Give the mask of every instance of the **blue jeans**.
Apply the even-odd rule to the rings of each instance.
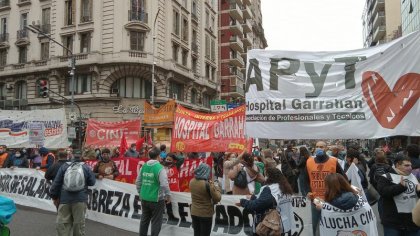
[[[406,230],[398,229],[390,227],[388,227],[384,226],[384,236],[420,236],[420,230]]]
[[[315,236],[316,234],[317,229],[319,224],[321,213],[321,211],[315,208],[317,207],[312,203],[311,204],[312,221],[313,235]]]

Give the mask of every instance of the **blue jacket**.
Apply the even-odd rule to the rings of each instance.
[[[96,179],[92,171],[88,166],[84,165],[83,166],[85,177],[86,184],[84,189],[78,192],[69,192],[62,189],[63,184],[64,180],[64,175],[69,165],[68,163],[64,163],[59,169],[50,189],[50,194],[51,198],[55,199],[60,198],[60,204],[66,204],[83,202],[87,202],[87,192],[88,186],[92,186],[95,185]]]
[[[334,206],[343,210],[348,210],[352,208],[357,204],[359,197],[355,194],[351,192],[343,192],[334,199],[332,200],[330,204]]]

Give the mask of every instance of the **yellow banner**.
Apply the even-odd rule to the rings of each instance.
[[[146,101],[145,100],[144,107],[145,110],[144,115],[144,126],[150,128],[172,127],[173,126],[175,107],[176,109],[176,104],[175,100],[170,100],[164,105],[159,108],[154,108],[151,104]]]

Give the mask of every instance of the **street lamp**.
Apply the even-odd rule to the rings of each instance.
[[[155,58],[155,44],[156,34],[155,36],[156,28],[155,30],[157,18],[161,9],[159,7],[155,17],[153,27],[153,43],[152,48],[153,46],[152,53],[152,91],[151,104],[154,105],[154,92],[155,74],[155,63],[156,65]]]
[[[74,86],[75,74],[75,70],[76,60],[72,51],[72,50],[66,47],[48,35],[43,32],[42,31],[42,30],[38,28],[33,25],[28,25],[24,27],[32,32],[40,34],[47,38],[51,41],[62,47],[64,49],[70,54],[71,60],[70,64],[71,70],[70,69],[71,81],[71,86],[72,84],[71,93],[71,112],[75,111],[74,110],[74,92],[75,84]]]

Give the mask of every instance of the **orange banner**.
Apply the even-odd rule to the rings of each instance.
[[[135,143],[139,139],[141,127],[140,119],[126,121],[114,122],[104,122],[92,119],[89,118],[86,133],[86,141],[85,146],[91,146],[95,148],[104,147],[112,148],[120,146],[121,139],[124,133],[126,138],[128,145]]]
[[[247,143],[244,135],[245,129],[245,105],[236,108],[222,113],[207,114],[194,112],[178,105],[175,114],[175,121],[172,136],[171,151],[180,152],[240,152],[249,147],[245,147]],[[252,147],[252,143],[247,145]]]
[[[173,126],[175,107],[176,109],[176,104],[175,100],[170,100],[164,105],[159,108],[154,108],[149,102],[145,101],[144,106],[145,111],[144,114],[144,126],[150,128],[154,127],[152,128],[172,127]]]

